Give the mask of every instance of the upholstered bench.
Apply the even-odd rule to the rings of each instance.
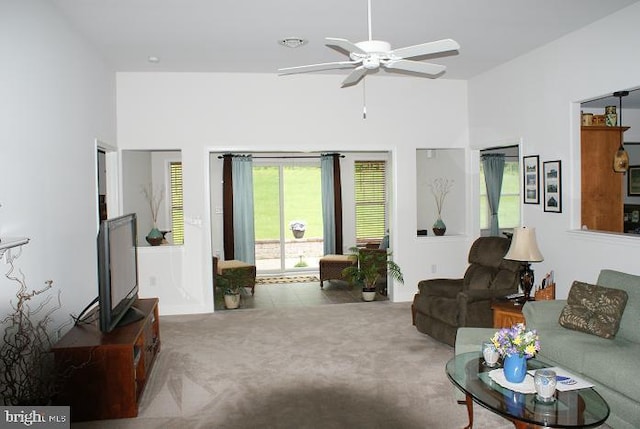
[[[255,293],[256,273],[256,266],[239,260],[225,260],[221,261],[217,258],[213,256],[213,268],[214,274],[224,278],[231,271],[238,271],[244,274],[242,278],[244,288],[245,287],[250,287],[252,295]]]
[[[333,254],[331,255],[326,255],[319,259],[320,285],[323,288],[323,281],[333,279],[344,280],[344,277],[341,272],[346,268],[354,265],[357,263],[357,259],[355,255],[341,255]]]

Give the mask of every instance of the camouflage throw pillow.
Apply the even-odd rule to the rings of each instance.
[[[559,320],[560,325],[566,328],[580,331],[606,338],[613,338],[618,330],[623,312],[627,302],[628,296],[624,290],[610,288],[574,281],[567,300],[567,305],[563,308]]]

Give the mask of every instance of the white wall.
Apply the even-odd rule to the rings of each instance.
[[[637,263],[640,238],[574,231],[580,226],[580,121],[580,109],[579,102],[610,94],[617,90],[639,87],[640,83],[640,62],[634,53],[640,48],[640,4],[635,4],[615,14],[488,72],[469,81],[470,129],[470,143],[475,147],[494,146],[495,142],[518,136],[522,137],[522,155],[540,155],[540,161],[562,160],[563,193],[562,214],[544,213],[542,205],[523,205],[523,225],[537,228],[538,243],[546,261],[532,266],[540,279],[549,269],[555,270],[559,297],[566,296],[572,281],[576,279],[595,282],[600,268],[610,268],[640,274]]]
[[[24,274],[30,289],[40,288],[48,278],[54,280],[54,291],[62,290],[62,309],[54,313],[54,327],[68,320],[69,313],[79,313],[98,293],[96,269],[97,197],[95,139],[115,145],[115,76],[82,38],[75,34],[54,7],[46,1],[22,0],[0,2],[0,81],[3,87],[0,102],[0,156],[3,177],[0,189],[0,236],[28,236],[31,240],[15,264]],[[0,275],[0,317],[10,311],[10,300],[15,301],[16,285]],[[4,275],[6,267],[3,260],[0,264]]]
[[[404,270],[406,284],[392,289],[392,300],[410,300],[415,292],[418,280],[435,275],[460,275],[464,269],[469,237],[462,235],[437,241],[416,239],[416,147],[464,148],[468,146],[466,82],[441,79],[433,80],[410,77],[394,77],[374,76],[366,81],[368,119],[362,120],[362,87],[340,89],[341,76],[302,75],[282,77],[264,74],[148,73],[118,73],[118,142],[121,149],[178,149],[182,151],[186,226],[181,287],[186,290],[189,301],[171,303],[188,306],[192,312],[212,311],[211,270],[209,156],[210,152],[315,151],[389,151],[393,176],[391,239],[395,259]],[[436,273],[432,273],[431,266],[436,265]]]

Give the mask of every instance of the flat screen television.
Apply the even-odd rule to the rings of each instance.
[[[138,296],[137,235],[137,220],[135,212],[102,221],[98,236],[98,269],[99,291],[98,301],[100,318],[100,328],[102,332],[111,332],[115,327],[131,323],[144,317],[133,305]]]

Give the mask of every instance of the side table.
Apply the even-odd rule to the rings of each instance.
[[[492,302],[491,306],[493,313],[493,328],[508,328],[518,323],[525,323],[525,320],[522,311],[523,304],[516,301],[508,300],[497,300]]]

